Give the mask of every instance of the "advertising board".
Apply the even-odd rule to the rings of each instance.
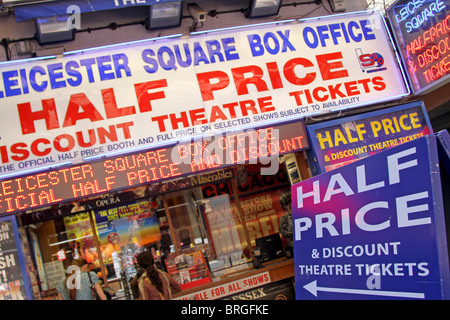
[[[410,94],[381,13],[369,11],[296,21],[280,22],[192,34],[188,36],[175,35],[165,39],[150,39],[64,53],[64,57],[50,57],[0,63],[0,102],[2,106],[0,145],[0,177],[18,172],[89,161],[99,157],[163,146],[185,139],[247,128],[253,128],[282,123],[344,108],[354,108],[374,103],[398,99]]]
[[[450,44],[449,40],[450,20],[450,0],[398,0],[391,5],[387,11],[387,15],[400,50],[411,85],[415,94],[425,93],[446,83],[450,80]]]
[[[25,259],[20,241],[19,240],[20,237],[18,227],[15,216],[9,216],[0,218],[0,300],[32,300],[32,293],[30,281],[25,266]]]
[[[337,169],[312,178],[292,186],[296,299],[448,299],[450,285],[446,232],[440,173],[436,136],[429,135],[387,150]]]
[[[147,7],[155,4],[167,2],[174,2],[178,0],[139,0],[135,1],[121,0],[98,0],[94,1],[86,0],[61,0],[49,2],[50,1],[34,1],[12,0],[3,1],[4,4],[9,5],[16,3],[25,4],[27,5],[15,6],[14,11],[15,11],[14,15],[17,22],[20,22],[32,19],[50,16],[62,16],[66,15],[69,7],[74,6],[78,7],[79,12],[83,13],[88,12],[96,12],[104,10],[109,10],[118,9],[136,6],[140,6]]]
[[[407,104],[329,121],[308,126],[307,130],[312,149],[306,150],[311,167],[311,172],[315,175],[329,171],[412,140],[433,133],[426,109],[421,100]]]
[[[75,165],[56,168],[43,172],[16,177],[0,181],[0,214],[21,211],[55,204],[76,199],[88,198],[100,194],[181,177],[190,174],[197,174],[209,170],[216,170],[223,167],[239,164],[260,162],[269,167],[261,167],[261,175],[265,170],[274,175],[279,168],[279,156],[283,154],[298,151],[309,147],[303,122],[294,122],[277,126],[224,134],[213,137],[178,144],[165,148],[127,154]]]

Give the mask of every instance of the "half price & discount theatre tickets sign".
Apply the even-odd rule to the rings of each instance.
[[[427,135],[296,184],[292,186],[292,206],[293,210],[296,299],[448,299],[450,286],[446,232],[437,139],[435,135]],[[442,179],[449,179],[445,173]]]

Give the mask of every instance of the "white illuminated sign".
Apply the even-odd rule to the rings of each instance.
[[[221,132],[290,121],[317,114],[397,99],[409,94],[380,12],[361,12],[336,16],[206,33],[157,41],[149,40],[67,53],[62,57],[52,59],[0,64],[0,102],[2,109],[0,143],[0,177],[17,172],[99,157],[138,149],[142,150],[162,146],[194,136],[211,135]]]

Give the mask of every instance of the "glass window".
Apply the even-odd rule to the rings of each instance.
[[[237,176],[230,179],[218,181],[198,187],[166,195],[167,206],[172,225],[175,242],[174,247],[177,255],[200,250],[204,251],[213,277],[222,277],[241,270],[252,268],[253,249],[257,246],[256,239],[262,238],[279,234],[280,219],[286,212],[280,202],[281,195],[290,190],[290,183],[286,173],[284,165],[280,165],[280,170],[274,175],[260,175],[260,165],[244,165],[236,168]],[[280,235],[280,243],[285,248],[289,241]],[[211,177],[203,176],[204,181],[214,180],[211,176],[218,173],[210,173]],[[281,258],[284,252],[278,252]]]
[[[205,199],[202,194],[202,189],[199,187],[171,194],[167,196],[167,205],[172,225],[175,241],[175,250],[178,255],[194,252],[202,252],[208,261],[210,270],[213,277],[221,276],[230,271],[225,269],[232,268],[235,270],[248,267],[247,262],[248,255],[244,255],[247,244],[241,221],[240,216],[235,203],[233,197],[228,194],[212,197]]]
[[[280,200],[290,189],[290,183],[283,163],[275,175],[260,175],[260,165],[244,165],[181,180],[176,183],[171,182],[140,187],[132,190],[133,197],[125,201],[108,202],[108,207],[85,211],[89,206],[66,204],[74,214],[27,226],[30,235],[32,250],[40,283],[41,298],[55,294],[56,283],[64,277],[64,272],[74,258],[82,257],[91,264],[91,269],[120,295],[131,296],[130,282],[138,272],[135,256],[144,250],[151,251],[159,268],[167,271],[179,281],[184,289],[216,280],[237,272],[253,268],[254,254],[260,246],[264,246],[263,240],[267,237],[274,239],[280,232],[280,222],[287,213]],[[283,248],[289,245],[289,240],[280,235]],[[91,225],[96,225],[93,233]]]
[[[71,264],[72,260],[80,257],[84,258],[89,262],[99,265],[97,252],[93,236],[89,215],[90,214],[86,212],[81,213],[34,224],[27,226],[30,242],[30,250],[35,264],[39,281],[37,285],[40,293],[36,294],[36,298],[47,299],[55,298],[57,294],[56,290],[56,286],[65,276],[65,270]]]

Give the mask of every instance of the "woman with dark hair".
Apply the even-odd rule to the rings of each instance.
[[[172,298],[172,294],[181,291],[181,287],[179,283],[168,275],[166,272],[159,270],[155,267],[153,255],[149,251],[144,251],[137,256],[137,262],[144,271],[138,282],[140,300],[169,300]]]

